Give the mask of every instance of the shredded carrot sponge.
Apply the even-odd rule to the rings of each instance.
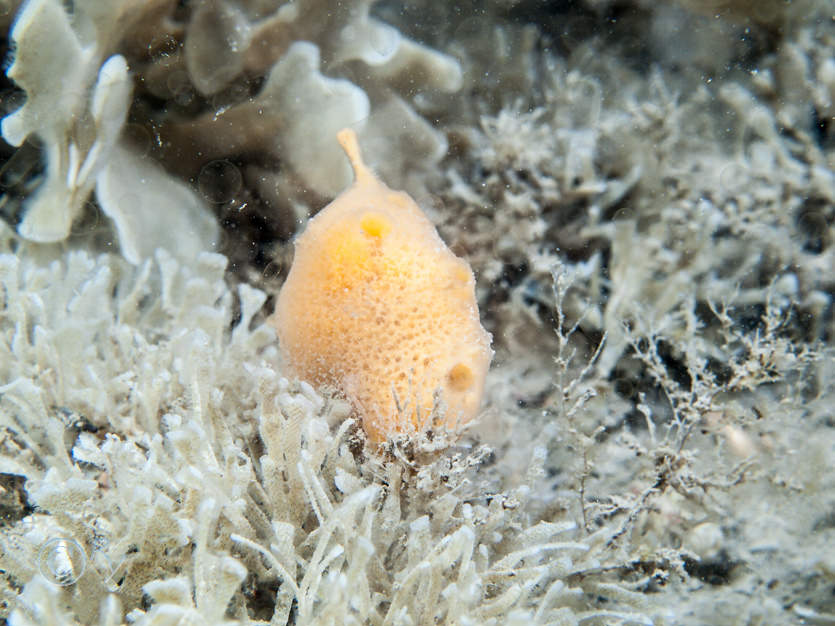
[[[347,128],[338,134],[339,141],[351,161],[355,176],[355,183],[309,221],[306,230],[296,239],[294,263],[278,298],[272,322],[276,328],[282,350],[295,374],[313,384],[334,386],[351,401],[371,442],[378,443],[397,433],[422,431],[432,426],[433,409],[439,400],[443,422],[450,430],[474,417],[478,410],[491,357],[490,336],[480,324],[471,267],[448,249],[427,217],[407,194],[390,190],[362,163],[355,133]]]

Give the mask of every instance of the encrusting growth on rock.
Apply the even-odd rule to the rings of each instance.
[[[419,432],[432,426],[433,409],[440,400],[442,407],[437,414],[449,430],[472,419],[479,409],[486,373],[492,356],[491,337],[480,324],[471,267],[447,248],[429,219],[406,193],[393,191],[383,184],[362,161],[354,131],[345,128],[337,138],[350,159],[356,181],[311,220],[295,244],[295,256],[289,275],[280,293],[271,322],[277,330],[282,351],[295,374],[312,384],[335,387],[352,402],[369,439],[377,444],[398,433]]]

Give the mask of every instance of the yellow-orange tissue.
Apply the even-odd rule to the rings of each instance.
[[[337,135],[354,168],[355,183],[309,221],[306,229],[296,240],[294,262],[278,298],[272,322],[276,328],[283,353],[295,374],[313,384],[336,387],[353,405],[371,442],[380,443],[396,433],[417,432],[429,428],[436,399],[440,401],[444,425],[451,430],[473,418],[479,409],[486,374],[492,356],[491,337],[480,324],[471,267],[448,249],[427,217],[407,194],[389,189],[362,162],[354,132],[346,129]]]

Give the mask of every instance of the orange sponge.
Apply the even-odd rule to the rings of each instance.
[[[490,335],[481,327],[474,290],[474,276],[468,264],[450,252],[427,217],[407,194],[390,190],[362,163],[355,133],[347,128],[338,134],[339,142],[350,158],[355,176],[355,183],[309,221],[306,230],[296,239],[294,263],[278,298],[272,322],[277,330],[281,348],[295,374],[313,384],[334,386],[351,401],[371,442],[379,442],[394,434],[427,430],[436,401],[442,401],[444,424],[451,429],[473,418],[478,410],[492,353]]]

